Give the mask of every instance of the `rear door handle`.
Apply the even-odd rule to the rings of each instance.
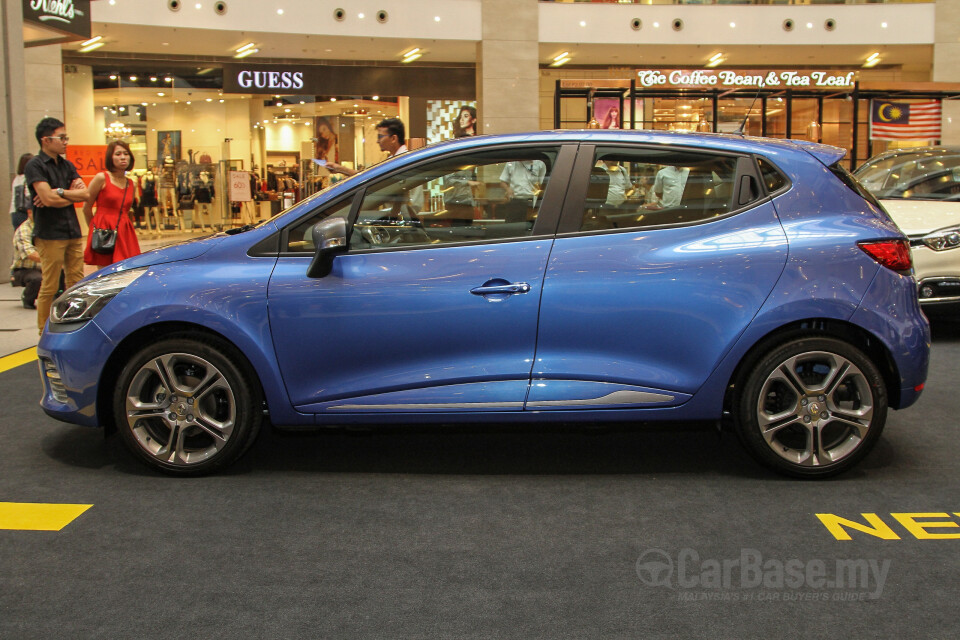
[[[523,282],[512,283],[492,285],[486,284],[482,286],[476,287],[470,290],[471,293],[477,295],[504,294],[509,294],[528,293],[531,289],[530,284]]]

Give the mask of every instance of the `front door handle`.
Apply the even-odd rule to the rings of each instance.
[[[511,283],[501,280],[497,281],[491,281],[483,285],[469,290],[472,294],[484,296],[494,294],[514,294],[527,293],[531,290],[531,286],[526,282]]]

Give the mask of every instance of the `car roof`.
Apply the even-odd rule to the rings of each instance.
[[[485,146],[497,144],[526,143],[564,143],[575,142],[601,144],[613,144],[622,143],[672,145],[745,153],[769,153],[804,150],[829,166],[842,158],[846,152],[842,148],[804,141],[743,136],[734,134],[674,132],[643,130],[553,130],[521,133],[487,135],[456,139],[430,145],[413,153],[428,155],[458,147]]]

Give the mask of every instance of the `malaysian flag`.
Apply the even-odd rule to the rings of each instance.
[[[873,99],[871,105],[870,138],[880,140],[936,140],[941,138],[941,104],[939,100],[916,102],[895,102]]]

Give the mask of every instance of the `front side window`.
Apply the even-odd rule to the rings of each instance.
[[[391,176],[369,187],[364,194],[350,240],[350,249],[386,248],[525,237],[531,235],[559,150],[555,147],[522,147],[502,150],[480,151],[457,155],[414,167]]]
[[[737,158],[684,151],[649,149],[624,149],[599,147],[596,151],[590,177],[581,230],[593,230],[633,228],[702,221],[729,213],[733,208],[732,201],[737,170]]]

